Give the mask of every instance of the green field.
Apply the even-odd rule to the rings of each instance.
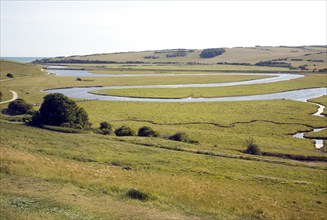
[[[309,101],[320,104],[326,106],[327,106],[327,95],[325,96],[324,96],[314,99],[309,100]],[[327,115],[327,109],[325,106],[323,113],[325,115]]]
[[[159,103],[88,101],[76,100],[78,105],[84,108],[88,114],[93,128],[98,128],[101,121],[108,121],[116,128],[126,125],[137,131],[141,126],[149,126],[160,133],[158,138],[132,137],[96,134],[91,130],[80,133],[66,133],[31,127],[20,122],[22,117],[1,114],[0,121],[0,197],[1,219],[325,219],[327,212],[327,187],[326,162],[289,159],[285,155],[326,158],[326,145],[320,150],[315,149],[313,140],[293,138],[293,134],[300,131],[310,138],[318,137],[327,138],[326,130],[314,133],[310,132],[314,128],[326,127],[326,118],[312,116],[318,107],[310,103],[285,100],[201,103]],[[37,66],[2,61],[1,74],[14,73],[14,79],[0,82],[5,100],[12,98],[9,90],[17,91],[19,97],[32,104],[37,104],[34,109],[38,108],[45,94],[42,90],[54,88],[94,86],[176,84],[240,81],[265,77],[253,74],[236,76],[229,72],[221,76],[173,76],[121,77],[111,78],[101,77],[83,78],[78,82],[75,77],[59,77],[45,73]],[[269,93],[304,88],[327,87],[326,74],[316,74],[310,73],[299,79],[283,82],[256,85],[215,88],[118,90],[98,91],[102,93],[128,96],[170,97],[214,97]],[[97,73],[123,74],[128,73],[214,73],[223,70],[218,65],[170,66],[140,65],[129,66],[117,65],[71,65],[75,68],[85,68]],[[253,63],[257,57],[273,51],[283,56],[292,53],[300,55],[312,51],[316,52],[317,48],[298,49],[302,52],[289,52],[295,48],[282,48],[246,49],[253,52]],[[278,156],[249,155],[244,153],[246,141],[252,138],[262,151]],[[178,132],[185,132],[192,139],[199,142],[195,144],[173,141],[166,138]],[[127,193],[130,188],[144,192],[149,198],[144,201],[130,198]],[[326,105],[326,95],[309,101]],[[127,53],[124,58],[138,57],[132,53]],[[0,109],[6,108],[8,104],[2,104]],[[224,66],[231,71],[233,66]],[[243,70],[235,68],[236,72]]]
[[[252,95],[270,93],[280,92],[306,88],[310,88],[325,87],[327,84],[327,78],[326,74],[306,74],[305,77],[292,80],[292,84],[288,81],[264,84],[247,85],[237,86],[219,87],[205,88],[184,88],[170,89],[166,88],[154,89],[111,89],[92,91],[92,93],[106,95],[136,97],[163,98],[171,98],[202,97],[214,97],[235,96]]]
[[[33,75],[38,75],[43,74],[43,73],[40,68],[40,67],[37,66],[32,64],[27,64],[19,63],[11,61],[0,60],[0,80],[9,79],[5,76],[9,73],[13,74],[14,77],[21,77]]]
[[[298,218],[323,219],[326,212],[326,199],[325,195],[326,185],[326,171],[323,165],[317,167],[295,162],[285,163],[281,161],[275,163],[269,162],[209,156],[173,151],[130,143],[128,138],[120,141],[113,138],[89,134],[63,134],[19,125],[1,124],[1,200],[2,213],[9,218],[54,218],[58,219],[85,218],[111,218],[115,219],[126,218],[159,219],[228,218],[257,219],[264,218],[283,219]],[[135,188],[150,194],[150,200],[143,202],[126,198],[125,192],[130,188]],[[128,171],[123,167],[129,167]]]

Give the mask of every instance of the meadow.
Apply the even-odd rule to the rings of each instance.
[[[181,98],[192,97],[196,98],[201,97],[214,97],[235,96],[254,95],[259,94],[272,93],[295,90],[297,89],[312,88],[325,87],[327,83],[326,74],[308,74],[304,77],[293,80],[291,84],[289,81],[278,82],[274,83],[260,84],[249,85],[229,86],[223,87],[201,88],[178,88],[174,89],[166,88],[160,88],[132,89],[100,89],[97,91],[91,91],[95,94],[108,95],[118,96],[137,97],[160,98]]]
[[[311,116],[318,108],[315,104],[286,100],[198,103],[155,103],[92,101],[76,100],[78,105],[84,108],[88,114],[93,128],[98,128],[101,121],[108,121],[115,128],[126,125],[137,131],[141,126],[149,126],[160,133],[160,137],[120,137],[96,134],[92,130],[79,133],[67,133],[31,127],[20,122],[23,116],[10,116],[1,114],[0,121],[1,140],[0,145],[0,197],[1,219],[324,219],[327,212],[327,189],[326,162],[289,159],[283,155],[327,158],[325,147],[320,150],[315,149],[313,140],[295,138],[291,135],[302,130],[309,137],[326,137],[326,131],[311,133],[312,128],[326,127],[326,118]],[[229,73],[222,76],[167,76],[127,77],[107,78],[103,77],[83,78],[79,81],[74,77],[60,77],[47,74],[40,70],[40,66],[10,63],[1,68],[1,75],[11,72],[15,75],[14,79],[1,82],[1,91],[5,92],[4,100],[11,98],[9,89],[17,92],[19,97],[34,105],[34,109],[38,109],[44,95],[42,90],[63,87],[127,85],[177,84],[240,81],[264,77],[257,75],[236,76]],[[154,90],[153,96],[180,97],[185,95],[200,96],[219,96],[267,93],[305,88],[326,87],[326,74],[307,73],[305,77],[291,81],[258,85],[217,88],[202,88],[198,91],[179,90],[174,94],[168,90]],[[79,68],[85,68],[95,72],[119,74],[130,73],[209,73],[220,72],[219,65],[197,65],[193,67],[141,65],[128,66],[108,65],[102,71],[100,65],[70,65]],[[246,141],[252,139],[265,152],[280,156],[249,155],[243,152],[246,148]],[[196,144],[173,141],[167,138],[177,132],[185,132]],[[146,195],[146,199],[132,199],[128,193],[131,188]],[[114,90],[120,94],[140,96],[142,91]],[[326,105],[326,95],[309,101]],[[7,108],[5,103],[0,109]]]
[[[323,164],[319,166],[296,162],[274,161],[259,161],[235,158],[216,157],[157,148],[139,144],[130,143],[126,140],[92,134],[63,134],[26,126],[1,123],[1,200],[2,213],[5,218],[23,219],[27,217],[43,219],[95,219],[106,218],[119,219],[123,218],[144,219],[215,219],[291,219],[298,218],[323,219],[326,212],[326,199],[325,195],[326,185],[326,171]],[[137,189],[149,195],[149,199],[145,201],[129,199],[126,195],[126,191],[131,188]]]

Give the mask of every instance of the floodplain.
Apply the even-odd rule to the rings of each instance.
[[[93,128],[98,128],[101,122],[107,121],[115,128],[125,125],[137,131],[141,126],[148,126],[159,133],[159,137],[151,137],[103,135],[87,130],[75,133],[68,133],[25,125],[22,116],[11,116],[1,113],[0,122],[1,141],[0,146],[0,194],[1,218],[6,219],[194,219],[324,219],[327,213],[326,130],[311,132],[317,128],[327,127],[326,118],[312,115],[319,109],[315,103],[327,106],[326,95],[305,102],[290,100],[272,100],[225,102],[175,103],[133,102],[88,100],[75,99],[78,105],[86,110]],[[97,74],[114,74],[118,77],[65,77],[48,74],[47,65],[35,65],[1,61],[1,89],[3,101],[10,99],[12,95],[9,90],[17,91],[19,97],[32,104],[35,111],[39,108],[45,94],[44,90],[69,87],[153,85],[165,85],[203,83],[214,83],[253,80],[267,77],[255,73],[289,72],[286,68],[228,65],[223,70],[221,65],[177,65],[107,64],[103,66],[95,64],[60,64],[70,68],[85,69]],[[327,73],[291,70],[292,74],[301,74],[305,77],[287,81],[262,84],[207,88],[153,89],[125,89],[103,90],[99,87],[98,94],[119,96],[161,98],[210,97],[235,96],[272,93],[308,88],[327,88]],[[220,73],[225,71],[225,75],[187,76],[128,76],[120,77],[119,74],[179,74]],[[181,131],[197,142],[191,143],[173,141],[167,137]],[[259,155],[245,154],[246,144],[251,139],[264,152]],[[146,195],[143,200],[131,198],[128,193],[132,189]],[[282,55],[295,53],[286,48],[267,48]],[[315,149],[314,138],[324,139],[324,147]],[[297,55],[301,56],[316,48],[306,48]],[[304,132],[305,139],[292,137],[299,132]],[[251,59],[256,63],[259,55],[252,54]],[[244,53],[253,52],[257,49],[245,49]],[[14,78],[5,77],[7,73],[12,73]],[[9,104],[0,104],[1,111]],[[233,75],[233,73],[248,73],[249,75]],[[224,56],[231,56],[230,50]],[[326,114],[326,107],[322,114]]]

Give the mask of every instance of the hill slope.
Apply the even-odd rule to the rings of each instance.
[[[219,64],[226,63],[240,65],[254,65],[259,62],[264,61],[271,61],[276,62],[289,64],[295,68],[306,65],[305,68],[311,70],[317,70],[326,68],[327,57],[326,56],[326,47],[311,46],[299,47],[266,47],[256,46],[258,47],[238,48],[225,48],[225,52],[221,55],[210,58],[200,58],[200,55],[203,50],[193,49],[195,50],[183,49],[160,50],[154,51],[131,52],[113,53],[97,54],[78,56],[61,57],[39,60],[38,63],[137,63],[156,64],[160,63],[167,64]]]

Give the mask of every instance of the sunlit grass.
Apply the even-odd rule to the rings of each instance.
[[[173,89],[167,88],[135,89],[108,89],[104,90],[92,91],[92,93],[106,95],[118,96],[137,97],[162,98],[181,98],[192,97],[196,98],[203,97],[214,97],[237,96],[251,95],[262,94],[289,91],[298,89],[309,88],[326,87],[327,83],[326,79],[327,75],[325,74],[311,74],[301,78],[295,79],[295,80],[272,83],[262,84],[247,85],[237,86],[217,87],[205,88],[175,88]]]
[[[124,203],[152,207],[162,211],[167,210],[183,213],[214,216],[218,218],[258,218],[261,214],[268,218],[300,218],[304,216],[312,218],[321,218],[325,212],[323,205],[327,201],[323,195],[325,184],[325,171],[297,165],[289,166],[264,162],[214,157],[159,149],[112,140],[100,135],[63,134],[17,125],[1,124],[3,136],[1,146],[1,160],[2,182],[11,177],[20,178],[33,178],[35,183],[45,181],[51,185],[60,184],[65,188],[70,185],[102,196],[106,195],[109,200],[119,201],[123,199]],[[129,201],[124,195],[129,188],[137,188],[151,195],[151,200],[144,202]],[[131,167],[131,170],[124,170],[121,166],[111,165],[112,161],[116,161]],[[81,162],[76,158],[88,156],[94,162]],[[91,201],[81,206],[86,208],[86,212],[93,213],[89,206]],[[6,192],[12,193],[12,186],[1,189]],[[65,196],[60,189],[55,199]],[[12,134],[8,131],[13,125],[17,130]],[[35,194],[36,189],[30,190],[26,194]],[[115,210],[116,215],[122,215],[121,211]],[[16,136],[15,140],[9,140],[12,135]],[[85,194],[86,197],[92,197],[92,194]]]

